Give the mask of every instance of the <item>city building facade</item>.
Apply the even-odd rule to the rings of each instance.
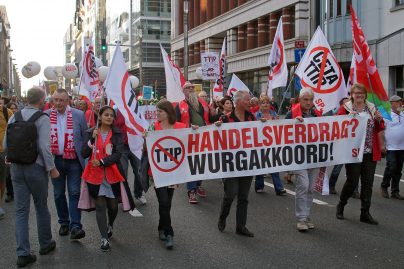
[[[204,90],[212,89],[212,83],[199,81],[195,72],[200,65],[200,54],[205,51],[220,51],[225,37],[227,38],[227,75],[235,73],[249,88],[256,96],[267,90],[268,64],[268,57],[280,17],[283,17],[283,32],[285,43],[285,49],[286,59],[289,67],[296,65],[294,51],[297,43],[307,46],[315,25],[314,17],[310,15],[312,7],[310,1],[288,0],[222,0],[218,1],[208,0],[189,0],[188,31],[189,80],[203,84]],[[180,67],[184,67],[184,0],[172,0],[172,23],[171,56]],[[274,94],[280,100],[285,88],[279,88]]]
[[[404,98],[404,0],[388,0],[384,1],[374,0],[322,0],[319,9],[319,13],[323,15],[319,20],[336,57],[343,69],[345,74],[348,74],[352,56],[352,42],[351,19],[349,7],[350,3],[355,10],[377,66],[385,89],[389,95],[397,94]]]

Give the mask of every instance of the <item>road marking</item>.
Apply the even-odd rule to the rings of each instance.
[[[321,205],[328,205],[328,203],[317,199],[313,199],[313,203],[315,203]],[[285,189],[287,193],[291,195],[296,196],[296,193],[287,189]],[[270,183],[268,183],[264,181],[264,183],[265,185],[274,189],[274,185]]]
[[[376,177],[383,178],[383,175],[375,174]],[[399,180],[402,182],[404,182],[404,180],[402,179]]]

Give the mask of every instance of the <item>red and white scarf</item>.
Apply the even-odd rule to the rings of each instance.
[[[65,112],[67,116],[67,120],[66,124],[67,124],[65,131],[64,138],[64,146],[63,159],[73,159],[77,158],[74,146],[74,138],[73,125],[72,112],[70,106],[67,106]],[[56,155],[60,155],[59,148],[58,139],[57,116],[57,112],[55,108],[52,108],[50,112],[51,135],[51,150],[52,154]]]

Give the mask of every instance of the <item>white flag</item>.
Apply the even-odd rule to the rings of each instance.
[[[288,72],[285,54],[284,47],[283,31],[282,20],[282,16],[279,21],[270,53],[268,60],[268,63],[270,68],[268,76],[268,87],[267,94],[270,99],[273,95],[273,89],[280,87],[286,87],[287,84]]]
[[[226,38],[224,38],[224,39],[221,52],[219,56],[219,74],[218,78],[215,83],[213,90],[213,99],[216,99],[216,97],[223,97],[224,85],[225,68],[226,64]]]
[[[232,75],[232,79],[230,83],[228,88],[227,95],[232,96],[233,96],[235,92],[239,91],[243,91],[250,92],[249,88],[234,74]]]
[[[347,83],[347,85],[346,87],[348,91],[352,86],[353,84],[357,83],[356,72],[357,67],[356,69],[355,53],[353,53],[351,63],[350,69],[349,76]]]
[[[171,58],[160,44],[160,46],[163,58],[165,71],[166,82],[167,96],[167,100],[171,102],[179,102],[185,99],[183,92],[183,86],[185,83],[185,79],[180,69],[171,59]]]
[[[82,66],[81,73],[82,71],[81,79],[80,92],[83,88],[87,90],[90,101],[94,101],[95,98],[99,90],[100,81],[99,80],[99,76],[98,72],[96,68],[95,56],[94,55],[93,46],[88,46],[85,50],[84,57],[82,61]]]
[[[143,144],[143,139],[142,134],[149,126],[146,120],[140,118],[138,114],[135,113],[137,105],[136,95],[135,94],[131,87],[126,65],[119,45],[117,44],[105,83],[105,91],[109,99],[113,101],[124,117],[127,129],[129,147],[133,154],[134,154],[140,159],[142,154]]]
[[[323,113],[325,113],[338,107],[339,107],[339,102],[342,98],[347,96],[346,85],[342,71],[320,27],[318,27],[295,73],[301,80],[301,84],[303,88],[311,88],[314,93],[314,103],[317,109]]]

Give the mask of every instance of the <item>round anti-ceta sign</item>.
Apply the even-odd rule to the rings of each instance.
[[[302,86],[311,88],[315,92],[321,94],[327,94],[335,92],[339,89],[343,79],[342,71],[339,66],[336,59],[328,48],[324,47],[316,47],[309,52],[309,58],[308,56],[309,63],[304,71],[301,81]]]

